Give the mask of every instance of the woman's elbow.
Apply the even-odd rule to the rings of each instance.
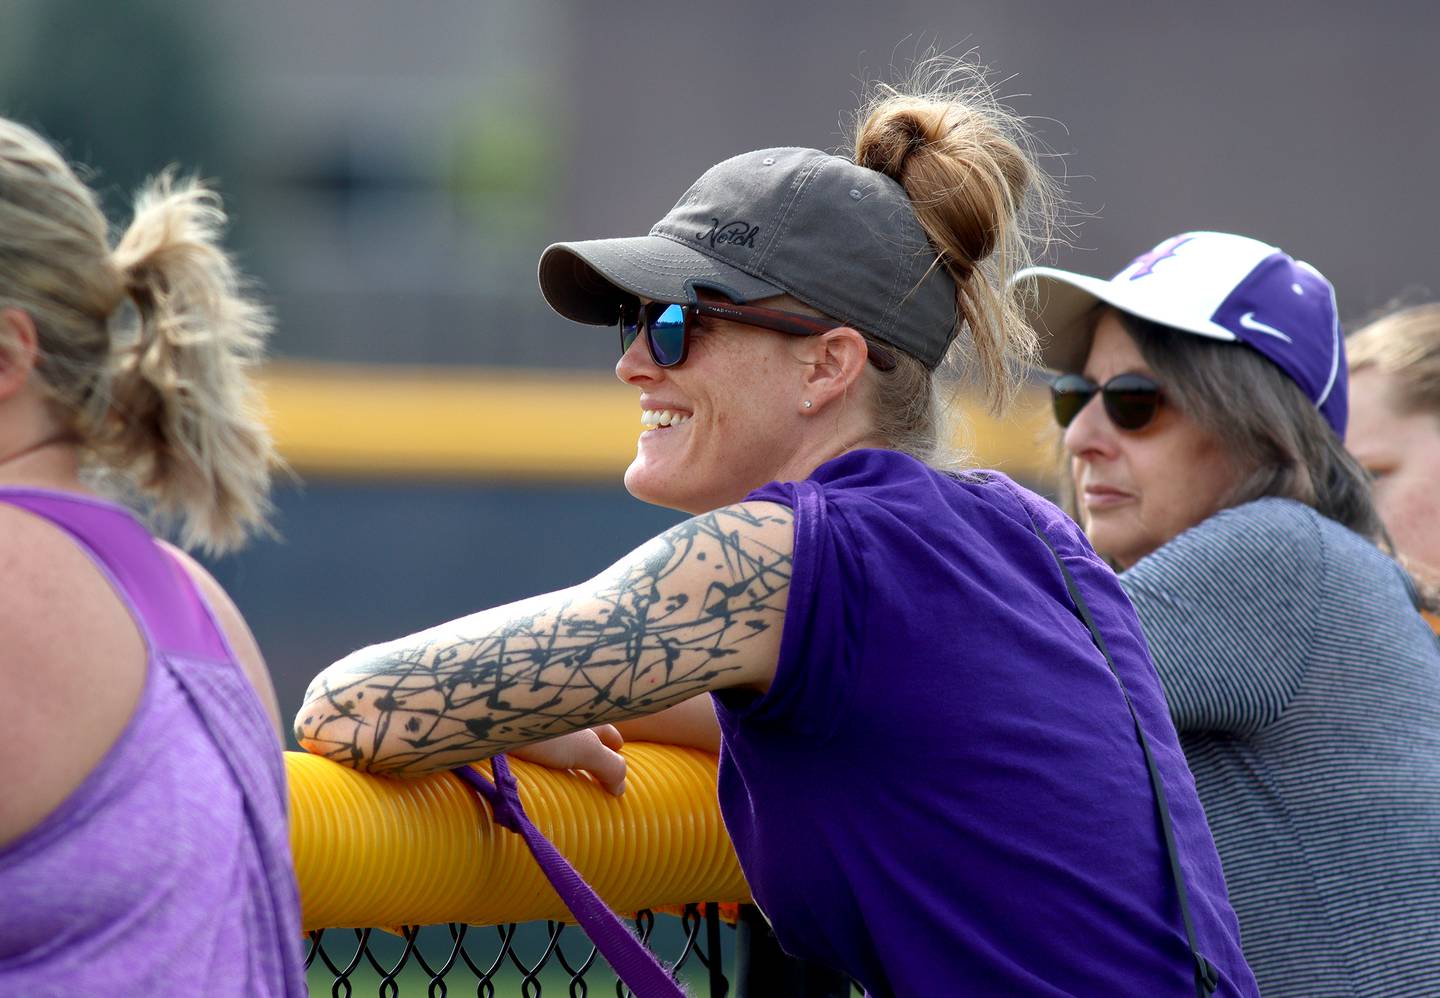
[[[376,721],[373,705],[366,703],[364,693],[353,691],[351,684],[334,682],[334,666],[312,680],[293,724],[293,733],[297,742],[304,750],[357,770],[376,773],[380,768],[377,750]]]

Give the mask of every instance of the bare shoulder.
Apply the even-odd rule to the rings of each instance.
[[[611,571],[633,573],[638,564],[655,568],[650,558],[664,554],[668,571],[694,575],[701,580],[712,574],[725,575],[733,585],[743,580],[756,581],[757,577],[787,583],[794,545],[794,514],[788,507],[776,503],[751,501],[735,504],[692,517],[671,528],[612,567]]]
[[[753,667],[737,670],[731,677],[735,684],[767,686],[774,669],[769,644],[778,655],[778,618],[784,615],[793,565],[794,535],[793,512],[786,506],[769,502],[743,502],[704,513],[679,523],[631,553],[577,591],[588,595],[593,603],[625,605],[637,600],[652,599],[649,613],[635,619],[635,625],[646,633],[685,621],[690,625],[675,632],[702,645],[713,640],[715,649],[731,652],[736,643],[761,652],[752,662],[744,654],[736,661]]]
[[[793,547],[794,513],[789,507],[771,501],[748,501],[721,508],[708,516],[715,516],[719,522],[727,522],[744,527],[747,533],[772,539],[784,538],[787,547]]]
[[[186,552],[162,540],[162,545],[173,554],[190,575],[213,611],[242,668],[256,690],[278,736],[282,730],[277,696],[266,664],[257,642],[239,610],[224,589],[205,568]]]
[[[723,507],[693,518],[687,523],[714,526],[721,535],[747,539],[762,539],[787,541],[793,547],[793,535],[794,513],[789,507],[771,501],[747,501]]]
[[[66,532],[44,519],[0,503],[0,579],[4,579],[4,598],[0,600],[0,682],[7,693],[0,707],[0,785],[6,788],[0,807],[0,842],[8,841],[34,825],[69,796],[120,736],[137,706],[145,684],[147,656],[144,640],[126,605],[88,555]]]

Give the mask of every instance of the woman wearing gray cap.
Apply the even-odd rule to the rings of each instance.
[[[1064,432],[1073,507],[1098,552],[1124,570],[1120,580],[1136,606],[1221,856],[1247,957],[1264,994],[1432,994],[1440,974],[1440,656],[1415,607],[1405,573],[1375,545],[1383,534],[1364,475],[1342,445],[1347,419],[1346,362],[1332,287],[1315,269],[1260,241],[1224,233],[1194,232],[1166,240],[1108,281],[1044,268],[1023,271],[1016,280],[1038,288],[1045,363],[1062,373],[1053,384],[1054,412]]]
[[[295,725],[302,745],[350,765],[397,776],[441,769],[595,724],[635,718],[711,692],[722,733],[719,803],[752,890],[787,951],[844,970],[873,994],[998,993],[1254,994],[1215,852],[1134,615],[1112,574],[1058,509],[995,473],[949,474],[930,465],[940,442],[935,369],[954,351],[998,405],[1011,394],[1034,340],[1002,278],[1025,253],[1019,209],[1036,197],[1040,177],[1011,120],[979,98],[921,99],[887,95],[868,108],[851,158],[791,147],[748,152],[710,168],[646,236],[552,245],[539,262],[542,293],[561,315],[620,333],[619,378],[639,391],[642,433],[624,482],[636,497],[695,514],[588,582],[354,653],[314,681]]]

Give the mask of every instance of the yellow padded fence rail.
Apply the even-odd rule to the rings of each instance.
[[[466,923],[481,925],[570,917],[519,836],[493,823],[487,803],[450,773],[402,781],[358,773],[312,754],[285,753],[291,804],[291,837],[305,929]],[[750,897],[719,813],[716,797],[716,757],[685,747],[630,743],[623,749],[628,765],[625,795],[616,799],[587,777],[512,760],[522,802],[534,822],[615,911],[625,912],[698,901],[743,901]],[[489,777],[488,762],[477,767]]]
[[[591,481],[617,484],[634,455],[640,428],[637,391],[602,372],[413,367],[285,361],[268,364],[259,374],[270,426],[282,455],[302,477],[377,479],[423,476],[450,479],[505,479],[527,481]],[[955,447],[970,457],[970,463],[1039,482],[1050,482],[1055,472],[1054,428],[1045,391],[1032,385],[1008,417],[997,420],[969,393],[957,398]]]

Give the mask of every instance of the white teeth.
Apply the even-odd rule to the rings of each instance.
[[[641,419],[642,428],[651,429],[666,426],[674,427],[682,424],[692,418],[689,414],[668,410],[642,410]]]

